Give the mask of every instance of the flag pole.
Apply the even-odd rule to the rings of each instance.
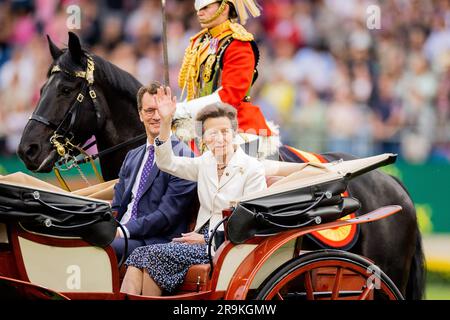
[[[167,26],[166,5],[166,0],[161,0],[162,16],[162,36],[163,54],[164,76],[164,83],[165,87],[170,85],[169,72],[168,53],[167,40]]]

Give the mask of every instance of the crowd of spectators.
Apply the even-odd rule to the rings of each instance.
[[[450,0],[422,1],[418,0],[261,0],[262,16],[249,22],[246,27],[254,34],[260,48],[259,77],[252,90],[253,101],[261,107],[266,117],[279,125],[283,142],[303,150],[316,152],[339,151],[365,156],[385,152],[395,152],[408,162],[419,163],[430,161],[450,161]],[[75,30],[89,51],[103,57],[132,74],[143,83],[163,79],[161,0],[138,0],[66,1],[62,0],[0,1],[0,154],[14,154],[23,129],[39,98],[39,90],[46,79],[46,73],[51,60],[44,34],[50,35],[55,43],[62,47],[67,43],[68,5],[78,5],[81,13],[80,30]],[[167,0],[169,58],[171,86],[176,89],[178,71],[190,37],[200,30],[193,6],[194,0]],[[370,21],[378,19],[379,26],[371,27]],[[380,10],[370,11],[374,4]]]

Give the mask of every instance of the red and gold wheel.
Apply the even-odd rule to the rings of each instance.
[[[374,299],[393,300],[403,300],[403,296],[389,277],[372,262],[365,258],[348,252],[336,250],[322,250],[301,255],[278,268],[261,286],[255,299],[268,300],[368,300]]]

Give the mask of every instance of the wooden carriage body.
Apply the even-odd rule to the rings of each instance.
[[[364,257],[353,257],[348,253],[341,259],[342,253],[330,249],[325,252],[306,252],[301,249],[302,237],[311,232],[379,220],[401,211],[400,206],[388,206],[351,219],[332,221],[298,228],[269,235],[256,235],[238,244],[226,239],[215,253],[212,264],[196,265],[190,268],[184,282],[176,294],[157,297],[149,297],[120,294],[120,282],[124,272],[124,268],[119,269],[117,259],[113,250],[109,245],[104,248],[93,246],[78,236],[52,235],[27,229],[20,221],[0,223],[0,297],[5,286],[20,295],[34,298],[89,299],[221,299],[280,298],[287,287],[292,287],[296,279],[301,279],[301,292],[306,298],[327,299],[347,296],[368,299],[374,296],[373,288],[366,283],[371,274],[364,275],[372,262]],[[319,167],[302,164],[303,172],[298,172],[275,182],[267,191],[239,200],[243,202],[253,199],[257,199],[297,188],[333,180],[354,174],[361,174],[388,161],[392,155],[386,155],[348,162],[342,162]],[[384,274],[382,284],[389,298],[399,299],[401,295]],[[302,262],[301,268],[290,266],[297,261]],[[351,268],[345,266],[346,260],[351,260]],[[300,275],[302,268],[310,268]]]

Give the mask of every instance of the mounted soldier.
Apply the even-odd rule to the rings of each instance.
[[[186,96],[186,100],[178,104],[175,119],[195,118],[198,111],[207,105],[219,102],[225,102],[236,108],[239,128],[238,143],[246,143],[253,147],[245,150],[254,155],[262,157],[275,153],[279,145],[278,131],[266,121],[259,107],[252,104],[250,92],[252,85],[258,76],[257,69],[259,58],[259,51],[253,35],[243,27],[250,15],[255,18],[260,15],[259,6],[252,0],[195,0],[195,7],[202,30],[190,39],[190,43],[186,50],[178,80],[179,85],[182,90],[182,96]],[[180,129],[187,129],[186,122],[178,121],[177,134],[187,137]]]

